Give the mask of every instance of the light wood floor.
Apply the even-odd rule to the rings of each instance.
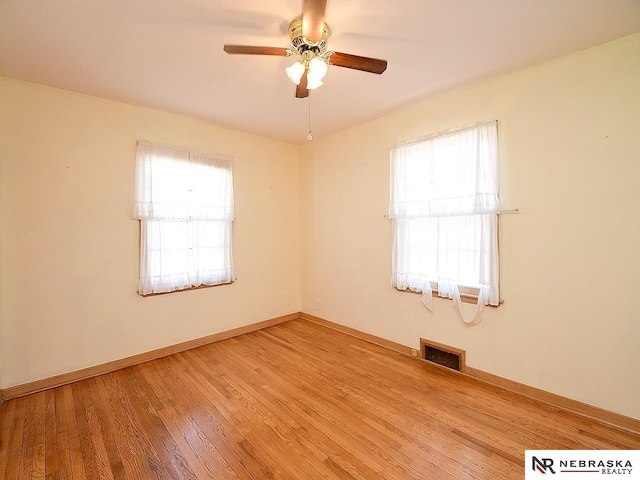
[[[640,437],[451,373],[422,362],[305,321],[291,322],[41,393],[8,401],[0,409],[0,476],[6,480],[24,478],[207,479],[211,478],[266,479],[519,479],[524,477],[524,449],[640,449]]]

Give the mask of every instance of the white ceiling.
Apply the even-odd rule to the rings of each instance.
[[[287,26],[300,12],[301,0],[0,0],[0,74],[20,79],[141,106],[178,113],[228,127],[294,143],[306,142],[309,101],[294,98],[295,87],[284,75],[284,67],[293,62],[290,58],[228,55],[223,52],[224,43],[288,47]],[[325,19],[331,30],[329,46],[332,50],[388,60],[388,69],[382,76],[331,66],[324,86],[311,93],[312,125],[315,138],[476,83],[640,31],[640,0],[329,0]]]

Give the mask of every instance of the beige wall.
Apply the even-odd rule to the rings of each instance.
[[[180,117],[0,77],[0,350],[3,388],[79,369],[300,310],[416,348],[421,336],[465,349],[470,366],[640,419],[640,321],[640,296],[633,294],[640,281],[640,89],[640,34],[508,76],[297,147]],[[522,213],[501,217],[501,266],[503,307],[486,310],[482,324],[472,327],[464,325],[448,300],[435,300],[436,313],[428,313],[417,296],[390,289],[391,224],[388,219],[389,147],[395,142],[489,118],[499,119],[502,205],[506,209],[519,207]],[[236,216],[234,245],[238,280],[234,285],[141,299],[135,292],[138,269],[138,223],[131,219],[135,145],[138,138],[230,155],[235,158]]]
[[[465,349],[469,366],[640,419],[640,296],[636,294],[640,276],[640,35],[635,35],[495,80],[406,111],[310,142],[303,147],[301,169],[301,249],[302,311],[416,348],[422,337]],[[498,309],[487,309],[482,324],[470,327],[462,323],[450,301],[437,299],[434,314],[423,308],[418,296],[390,289],[391,221],[382,217],[388,210],[390,145],[428,133],[494,118],[498,120],[502,208],[520,208],[522,213],[502,216],[500,227],[502,297],[506,303]]]
[[[299,210],[299,148],[294,146],[176,116],[0,77],[1,232],[0,237],[0,311],[2,322],[2,388],[94,365],[286,314],[299,311]],[[136,138],[234,156],[236,215],[234,242],[237,282],[233,285],[145,298],[137,295],[139,223],[131,218]]]

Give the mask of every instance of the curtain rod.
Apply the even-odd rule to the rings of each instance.
[[[415,144],[460,133],[470,130],[476,129],[482,126],[493,124],[497,125],[497,120],[493,119],[494,120],[485,120],[461,127],[458,127],[431,133],[415,138],[393,144],[391,149],[411,146]]]
[[[519,207],[514,209],[506,210],[501,210],[497,213],[500,214],[508,214],[519,213],[520,211]],[[385,218],[389,218],[389,215],[387,214],[383,214],[384,219]]]

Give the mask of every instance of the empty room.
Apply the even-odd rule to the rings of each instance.
[[[54,1],[0,0],[0,479],[527,479],[552,474],[561,478],[640,477],[640,160],[640,2],[636,0],[410,0],[398,3],[357,0],[170,0]]]

